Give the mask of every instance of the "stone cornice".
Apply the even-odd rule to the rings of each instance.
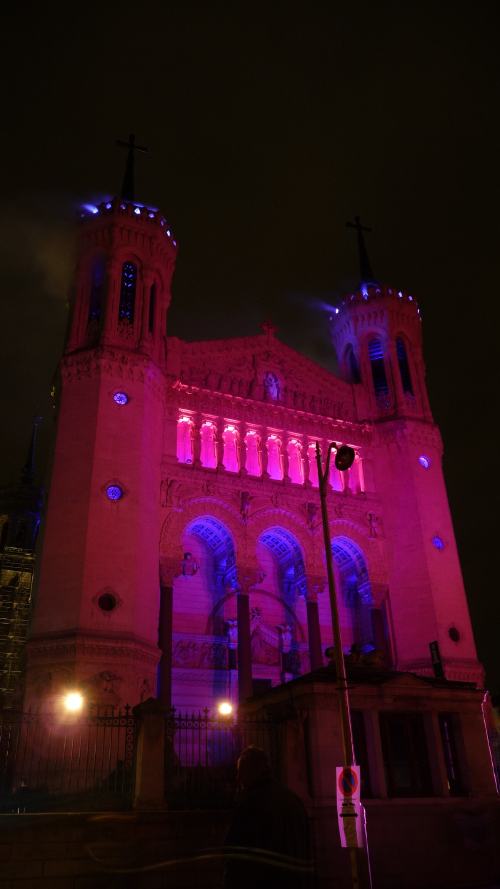
[[[105,346],[83,350],[65,355],[61,362],[60,368],[63,381],[68,382],[100,376],[104,379],[108,378],[113,381],[131,381],[144,383],[149,386],[159,399],[164,400],[166,383],[163,371],[147,356],[135,351]]]
[[[436,448],[441,455],[443,451],[443,443],[440,431],[437,425],[423,420],[413,419],[400,419],[398,420],[387,420],[382,423],[374,425],[374,435],[373,444],[384,446],[394,443],[408,443],[420,446],[426,446]]]
[[[373,427],[369,424],[341,418],[345,413],[343,404],[339,403],[337,416],[330,416],[310,411],[300,410],[286,405],[260,401],[226,392],[217,392],[201,387],[184,384],[177,380],[171,380],[167,393],[167,411],[171,417],[176,417],[176,410],[185,410],[217,417],[222,417],[259,426],[264,425],[274,430],[286,430],[291,433],[329,439],[338,439],[345,443],[361,446],[371,443]]]

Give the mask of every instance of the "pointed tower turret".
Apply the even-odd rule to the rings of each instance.
[[[53,697],[68,679],[91,690],[86,693],[99,700],[102,690],[96,675],[107,671],[115,676],[116,704],[140,701],[140,688],[154,692],[157,657],[159,496],[164,415],[167,315],[177,247],[170,225],[158,209],[133,200],[133,138],[129,142],[123,196],[82,208],[70,332],[60,367],[61,386],[57,434],[36,605],[29,648],[28,695],[36,696],[36,673],[49,656],[52,678],[46,697]],[[59,641],[55,650],[52,641],[56,635]]]
[[[364,280],[356,291],[346,296],[331,318],[331,333],[342,375],[352,384],[359,418],[373,429],[372,464],[375,490],[379,499],[387,540],[391,542],[387,578],[394,632],[397,643],[397,668],[432,673],[430,642],[439,642],[446,678],[482,682],[482,668],[477,658],[442,468],[443,447],[439,429],[433,421],[426,388],[420,310],[412,295],[380,283]],[[362,277],[372,277],[370,265],[364,265],[367,253],[360,248]],[[361,225],[356,224],[358,237],[362,238]]]

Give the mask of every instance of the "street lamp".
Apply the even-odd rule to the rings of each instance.
[[[77,691],[73,691],[66,694],[63,699],[63,704],[66,711],[74,714],[79,712],[82,710],[84,703],[84,699],[81,693]]]
[[[347,445],[337,445],[334,441],[328,444],[324,471],[322,465],[320,443],[316,441],[316,456],[326,561],[329,594],[332,620],[334,644],[334,656],[339,703],[339,714],[340,718],[344,765],[347,767],[355,763],[355,758],[349,702],[348,688],[342,644],[340,624],[334,577],[332,550],[327,507],[328,483],[332,451],[335,451],[335,467],[343,473],[353,465],[355,458],[355,451]],[[357,852],[362,854],[363,850],[349,847],[353,888],[360,886]],[[371,878],[366,831],[365,827],[366,872],[366,885],[371,888]]]
[[[218,713],[223,717],[228,717],[232,714],[233,710],[233,705],[228,701],[221,701],[218,706]]]

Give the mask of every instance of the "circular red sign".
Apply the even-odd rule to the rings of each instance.
[[[350,797],[354,796],[358,788],[359,781],[358,780],[358,776],[355,770],[348,766],[339,773],[338,782],[338,787],[342,796],[346,797]]]

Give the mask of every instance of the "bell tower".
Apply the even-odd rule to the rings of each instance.
[[[42,704],[70,687],[82,690],[89,701],[114,704],[134,703],[154,693],[158,658],[159,568],[158,540],[160,480],[164,411],[167,315],[177,247],[168,222],[158,210],[133,199],[133,144],[131,140],[122,196],[81,208],[79,247],[69,333],[60,367],[57,432],[38,588],[28,651],[27,699]]]
[[[424,673],[432,673],[430,643],[438,642],[446,678],[482,683],[483,671],[477,657],[442,468],[443,448],[440,432],[433,419],[427,393],[422,345],[422,327],[419,307],[411,294],[386,286],[375,279],[368,260],[363,238],[364,228],[357,217],[353,226],[357,231],[360,260],[361,283],[354,292],[346,296],[331,318],[331,333],[341,373],[352,385],[359,419],[372,426],[373,439],[371,451],[375,488],[379,500],[388,548],[388,570],[387,583],[391,609],[396,667]]]

